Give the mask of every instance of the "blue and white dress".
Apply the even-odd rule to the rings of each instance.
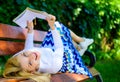
[[[72,42],[72,37],[71,37],[69,29],[61,23],[57,22],[54,24],[58,26],[56,26],[57,28],[57,29],[59,32],[64,46],[64,50],[63,63],[62,67],[59,71],[59,72],[63,72],[64,74],[64,72],[75,73],[80,74],[84,74],[90,77],[91,78],[92,78],[92,74],[90,73],[88,69],[84,64],[80,55],[78,51],[75,47]],[[48,31],[48,32],[44,40],[45,41],[43,41],[41,46],[43,47],[52,48],[53,52],[54,50],[54,44],[51,31]]]

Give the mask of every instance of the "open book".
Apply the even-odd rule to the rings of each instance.
[[[39,11],[34,9],[32,9],[28,7],[23,11],[23,12],[14,19],[13,18],[13,22],[14,22],[21,27],[24,28],[27,26],[27,22],[26,24],[27,21],[31,21],[36,18],[45,19],[46,19],[46,18],[49,14],[43,11]]]

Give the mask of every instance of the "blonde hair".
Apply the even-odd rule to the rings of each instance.
[[[36,81],[37,82],[50,82],[50,77],[51,75],[47,73],[37,73],[39,72],[34,73],[30,73],[26,71],[22,70],[22,69],[19,62],[17,61],[17,57],[13,57],[9,58],[5,66],[5,68],[3,72],[3,76],[6,77],[10,78],[13,77],[11,78],[20,77],[29,78]]]

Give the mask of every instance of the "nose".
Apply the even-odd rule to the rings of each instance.
[[[36,60],[36,56],[33,52],[32,54],[31,52],[30,57],[32,60]]]
[[[37,63],[37,58],[35,54],[36,53],[31,53],[29,57],[30,57],[30,62],[31,60],[32,64],[36,65]]]

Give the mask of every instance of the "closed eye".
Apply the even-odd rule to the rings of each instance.
[[[29,62],[29,65],[32,66],[32,62]]]
[[[23,54],[23,55],[23,56],[27,57],[29,56],[24,53]]]

